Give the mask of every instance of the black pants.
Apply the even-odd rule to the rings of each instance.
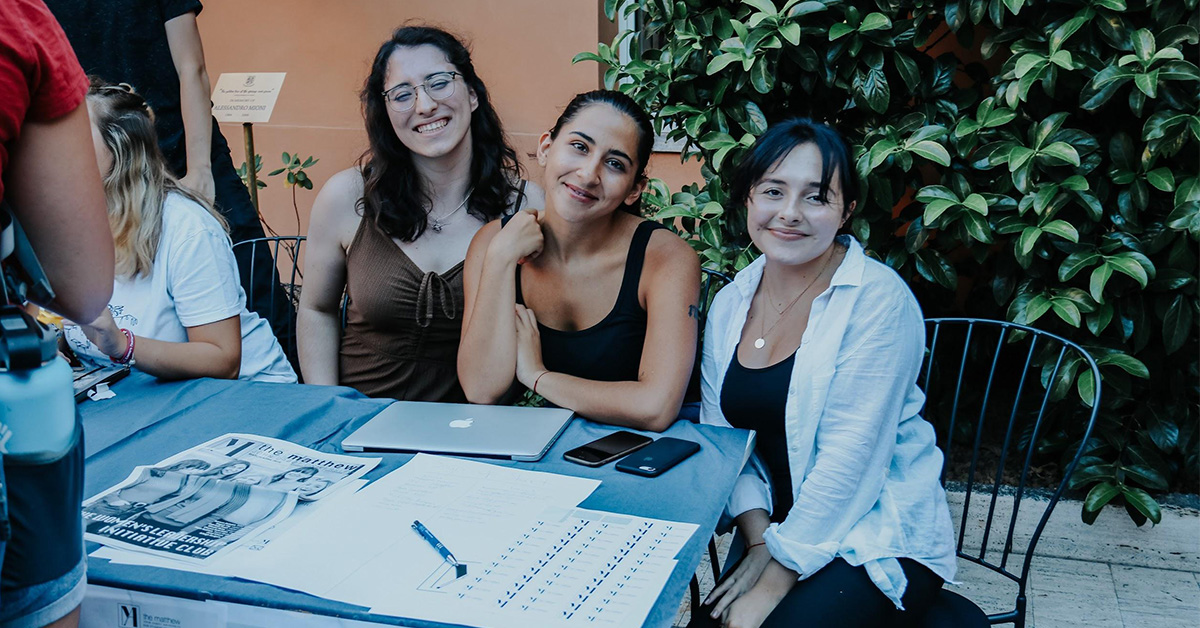
[[[278,278],[274,273],[275,263],[270,246],[245,246],[235,248],[241,283],[247,295],[247,308],[267,320],[296,371],[299,372],[295,351],[295,311],[290,299],[279,285]],[[229,224],[231,240],[235,243],[266,236],[259,218],[246,188],[234,167],[229,147],[214,118],[212,122],[212,148],[210,156],[215,190],[215,206]],[[172,169],[178,177],[186,173],[186,157],[181,143],[179,155],[166,155]]]
[[[901,628],[919,625],[919,620],[936,598],[944,581],[926,567],[915,561],[904,558],[898,559],[908,581],[902,601],[906,611],[900,611],[871,581],[864,567],[854,567],[840,558],[835,559],[811,577],[797,583],[762,624],[762,628],[799,628],[803,627],[824,628]],[[702,606],[689,623],[689,628],[719,627],[719,622],[710,618],[711,606]],[[725,578],[735,569],[736,565],[726,571]]]

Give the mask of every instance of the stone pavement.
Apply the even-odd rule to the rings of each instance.
[[[1081,502],[1065,500],[1059,502],[1036,548],[1029,578],[1027,625],[1032,628],[1193,628],[1200,626],[1200,510],[1163,506],[1162,524],[1137,528],[1121,508],[1108,507],[1091,527],[1080,520]],[[957,584],[949,587],[979,604],[987,613],[1011,610],[1016,593],[1016,583],[961,558]],[[1023,503],[1016,527],[1015,547],[1024,547],[1041,514],[1039,504]],[[976,523],[969,527],[964,546],[978,549],[986,516],[985,506],[973,504],[970,512]],[[702,597],[714,587],[707,556],[698,570]],[[1006,521],[1011,517],[1012,497],[999,497],[994,521]],[[996,557],[1004,537],[994,530],[989,541],[989,558]],[[675,625],[686,626],[690,613],[689,598],[684,598]],[[957,515],[962,511],[963,493],[950,493],[951,511]],[[1010,570],[1018,572],[1024,555],[1010,555]],[[717,543],[723,560],[731,537],[725,534]]]

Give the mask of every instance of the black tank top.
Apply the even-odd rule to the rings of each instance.
[[[773,511],[770,518],[772,522],[783,522],[793,503],[793,497],[784,420],[789,385],[795,359],[794,353],[781,362],[762,368],[747,368],[738,361],[736,346],[721,389],[720,401],[722,413],[733,427],[756,430],[755,450],[766,465],[773,485]]]
[[[635,230],[627,256],[623,278],[615,304],[609,313],[597,324],[589,328],[576,331],[560,331],[539,324],[544,366],[549,370],[595,381],[634,381],[638,379],[641,358],[646,334],[647,314],[639,303],[638,291],[647,245],[652,232],[665,227],[652,221],[643,221]],[[518,265],[516,276],[516,302],[524,305],[521,287],[521,273]]]

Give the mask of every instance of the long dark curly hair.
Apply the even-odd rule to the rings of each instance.
[[[404,26],[397,29],[389,40],[381,46],[374,59],[371,70],[360,95],[370,148],[358,160],[364,179],[364,193],[359,205],[363,217],[377,225],[388,235],[411,243],[424,233],[428,225],[425,208],[431,201],[430,194],[413,164],[411,151],[397,137],[389,118],[386,103],[382,94],[388,60],[397,48],[431,45],[442,51],[476,96],[478,105],[471,117],[472,162],[470,172],[473,189],[466,211],[484,221],[501,216],[514,196],[522,173],[515,150],[509,145],[498,116],[490,101],[487,89],[477,74],[467,48],[458,38],[442,30],[426,26]]]

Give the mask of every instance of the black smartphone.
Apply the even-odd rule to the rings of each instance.
[[[700,445],[695,442],[669,437],[662,437],[640,451],[626,457],[615,465],[615,469],[629,473],[651,477],[657,476],[661,474],[700,450]]]
[[[653,439],[646,436],[627,431],[618,431],[564,453],[563,458],[569,461],[592,467],[600,466],[652,443]]]

